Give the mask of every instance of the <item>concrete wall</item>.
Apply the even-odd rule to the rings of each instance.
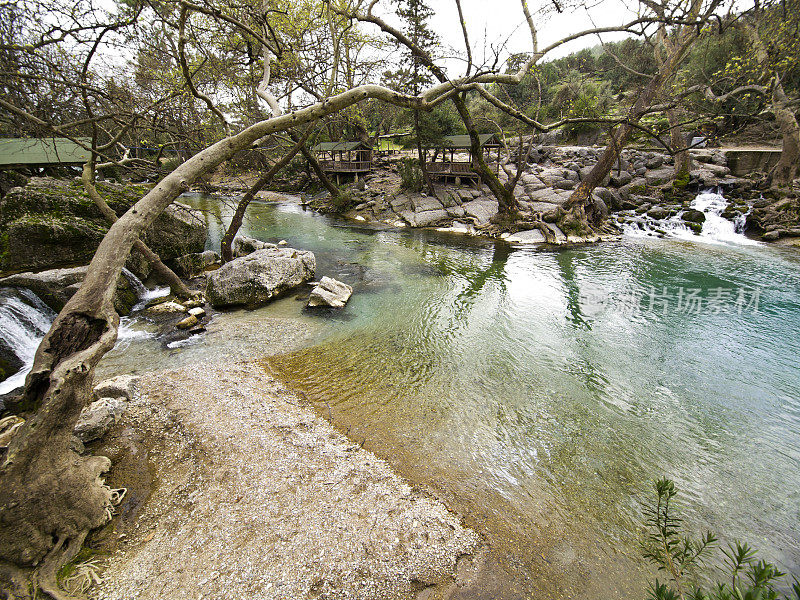
[[[772,169],[778,161],[781,154],[781,150],[741,149],[734,150],[723,150],[728,160],[728,165],[731,171],[734,176],[742,177],[754,172],[760,172],[765,173]]]

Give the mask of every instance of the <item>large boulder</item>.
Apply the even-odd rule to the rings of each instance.
[[[341,308],[345,306],[353,291],[352,287],[344,283],[329,277],[323,277],[318,285],[312,291],[309,297],[308,306],[312,307],[329,306],[327,307]]]
[[[0,201],[0,273],[28,270],[35,271],[89,263],[110,225],[85,193],[80,181],[45,178],[32,178],[27,186],[11,189]],[[201,213],[179,203],[173,203],[144,234],[143,238],[165,260],[204,249],[207,227]],[[150,190],[145,185],[98,183],[98,191],[119,217]],[[141,276],[145,274],[138,267],[142,261],[134,256],[128,267]]]
[[[229,262],[210,274],[207,280],[206,298],[215,307],[242,305],[250,307],[260,306],[284,292],[314,278],[316,266],[315,258],[313,252],[297,250],[290,248],[265,248]]]
[[[36,273],[30,272],[19,273],[0,279],[0,286],[18,287],[28,289],[38,296],[45,304],[55,311],[59,312],[79,288],[85,278],[88,266],[70,268],[49,270]],[[122,273],[117,282],[117,290],[114,300],[115,308],[120,315],[127,315],[138,300],[138,294],[127,277]]]

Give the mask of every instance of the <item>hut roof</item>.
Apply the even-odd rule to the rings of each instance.
[[[316,152],[346,152],[356,150],[370,150],[372,147],[360,141],[341,141],[339,142],[325,142],[317,144],[313,149]]]
[[[83,164],[89,159],[89,152],[71,140],[64,138],[0,138],[0,166],[17,165],[36,165]],[[76,138],[88,146],[91,142],[90,138]]]

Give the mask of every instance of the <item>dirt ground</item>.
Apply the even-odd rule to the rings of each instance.
[[[90,589],[90,597],[107,600],[154,599],[198,599],[403,598],[426,600],[460,597],[473,584],[486,552],[477,534],[467,528],[437,500],[407,485],[382,461],[338,433],[301,399],[270,378],[255,364],[235,363],[191,366],[177,370],[143,375],[135,398],[100,450],[115,462],[108,482],[114,487],[126,485],[129,490],[116,518],[89,542],[102,566],[102,583]]]

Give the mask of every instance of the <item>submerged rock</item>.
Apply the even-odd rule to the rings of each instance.
[[[198,324],[199,320],[197,316],[190,314],[185,318],[178,322],[175,326],[179,329],[189,329],[193,327]]]
[[[316,266],[315,258],[313,252],[297,250],[290,248],[265,248],[229,262],[208,276],[206,295],[213,307],[241,305],[252,307],[260,306],[282,293],[314,277]]]
[[[337,308],[344,307],[352,294],[353,290],[351,286],[329,277],[323,277],[320,282],[311,292],[308,303],[309,307],[327,306]]]

